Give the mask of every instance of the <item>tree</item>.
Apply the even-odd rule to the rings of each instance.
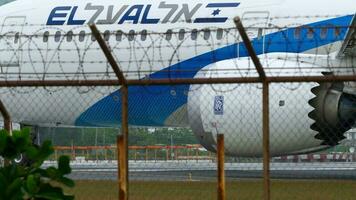
[[[74,187],[74,182],[70,179],[64,176],[71,173],[71,169],[69,165],[70,160],[69,157],[61,156],[58,160],[58,168],[50,167],[46,169],[42,169],[41,167],[43,163],[54,151],[53,147],[50,141],[46,141],[40,146],[34,145],[30,138],[30,129],[24,129],[20,131],[14,131],[11,137],[5,130],[0,130],[0,156],[9,162],[0,168],[0,199],[13,200],[21,199],[32,200],[70,200],[75,198],[73,196],[65,195],[62,188],[56,185],[71,187]],[[13,160],[21,156],[28,158],[31,162],[27,165],[20,165]]]

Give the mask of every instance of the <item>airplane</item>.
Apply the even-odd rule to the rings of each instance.
[[[356,37],[356,17],[356,5],[354,0],[316,0],[312,1],[278,0],[160,0],[156,1],[142,0],[101,1],[79,0],[46,1],[40,0],[1,0],[0,5],[0,58],[1,80],[99,80],[116,78],[88,25],[96,23],[127,79],[163,79],[229,77],[256,77],[257,73],[233,21],[234,17],[239,16],[268,76],[355,75]],[[261,84],[236,84],[133,86],[129,87],[129,125],[140,127],[190,127],[203,146],[210,151],[216,151],[216,133],[225,134],[225,154],[235,156],[262,156],[262,103]],[[299,154],[324,150],[340,143],[355,121],[356,84],[352,82],[338,83],[279,83],[270,85],[270,155]],[[118,127],[121,121],[121,98],[120,87],[51,87],[1,88],[1,99],[8,110],[14,122],[34,126],[46,124],[66,126]]]

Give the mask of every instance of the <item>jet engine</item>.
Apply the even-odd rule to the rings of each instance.
[[[345,83],[271,83],[270,88],[269,102],[270,116],[270,151],[272,156],[316,152],[336,145],[345,138],[344,134],[354,125],[356,118],[356,96],[345,92]],[[262,89],[261,84],[218,84],[216,85],[193,85],[190,89],[187,106],[189,123],[194,133],[203,146],[210,151],[216,152],[216,134],[225,134],[225,150],[227,155],[238,156],[262,156]],[[211,74],[201,73],[196,76],[211,77]]]

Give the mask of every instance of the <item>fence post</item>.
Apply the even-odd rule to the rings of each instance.
[[[154,152],[154,159],[156,163],[157,161],[157,149],[155,147]]]
[[[117,77],[118,81],[122,87],[120,88],[122,100],[121,111],[122,117],[121,130],[122,134],[118,137],[119,158],[119,170],[118,174],[119,178],[119,200],[128,200],[128,85],[125,77],[118,64],[115,60],[112,54],[105,41],[101,35],[95,24],[91,24],[90,28],[98,43],[111,66],[114,72]]]
[[[260,61],[256,54],[256,53],[252,44],[239,17],[235,17],[234,22],[237,28],[249,54],[252,60],[259,75],[259,78],[263,84],[263,104],[262,102],[263,108],[262,107],[263,117],[263,156],[263,171],[264,193],[264,200],[270,200],[270,161],[269,138],[269,83],[267,77]]]
[[[147,163],[148,159],[148,148],[149,147],[145,146],[145,160]]]
[[[12,124],[10,115],[2,101],[0,99],[0,111],[4,121],[4,128],[11,136],[12,134]]]
[[[166,147],[166,161],[170,160],[169,159],[169,149],[167,145]]]
[[[118,170],[118,176],[119,194],[119,200],[127,200],[127,182],[125,181],[127,176],[126,169],[126,157],[125,144],[125,140],[123,135],[118,135],[117,138],[117,144]]]
[[[269,128],[269,83],[264,81],[263,86],[263,115],[263,167],[264,187],[264,199],[266,200],[270,200],[270,147],[269,149],[270,140],[269,135],[270,137]]]
[[[9,135],[12,135],[12,124],[10,115],[2,101],[0,99],[0,111],[4,121],[3,120],[4,125],[4,129],[8,132]],[[4,164],[5,166],[9,165],[11,161],[7,160],[4,160]]]
[[[122,142],[121,147],[119,150],[120,154],[119,181],[119,199],[122,200],[128,200],[128,86],[124,84],[121,88],[122,100],[122,132],[121,136],[123,141]]]
[[[54,152],[55,150],[55,161],[59,160],[58,159],[58,150],[55,148]]]
[[[217,199],[220,200],[225,200],[225,175],[224,164],[225,160],[224,135],[222,134],[218,134],[217,137],[217,156],[218,180]]]

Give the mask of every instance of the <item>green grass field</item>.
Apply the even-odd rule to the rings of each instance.
[[[335,181],[329,180],[315,181],[303,180],[289,181],[280,180],[272,182],[271,192],[273,200],[356,200],[356,181]],[[211,200],[216,199],[216,184],[213,182],[190,182],[130,182],[130,200]],[[117,199],[117,187],[116,182],[108,181],[77,181],[74,189],[67,190],[67,192],[74,194],[78,200],[98,200]],[[244,181],[235,181],[226,183],[227,195],[227,200],[245,200],[262,199],[263,190],[261,181],[249,180]]]

